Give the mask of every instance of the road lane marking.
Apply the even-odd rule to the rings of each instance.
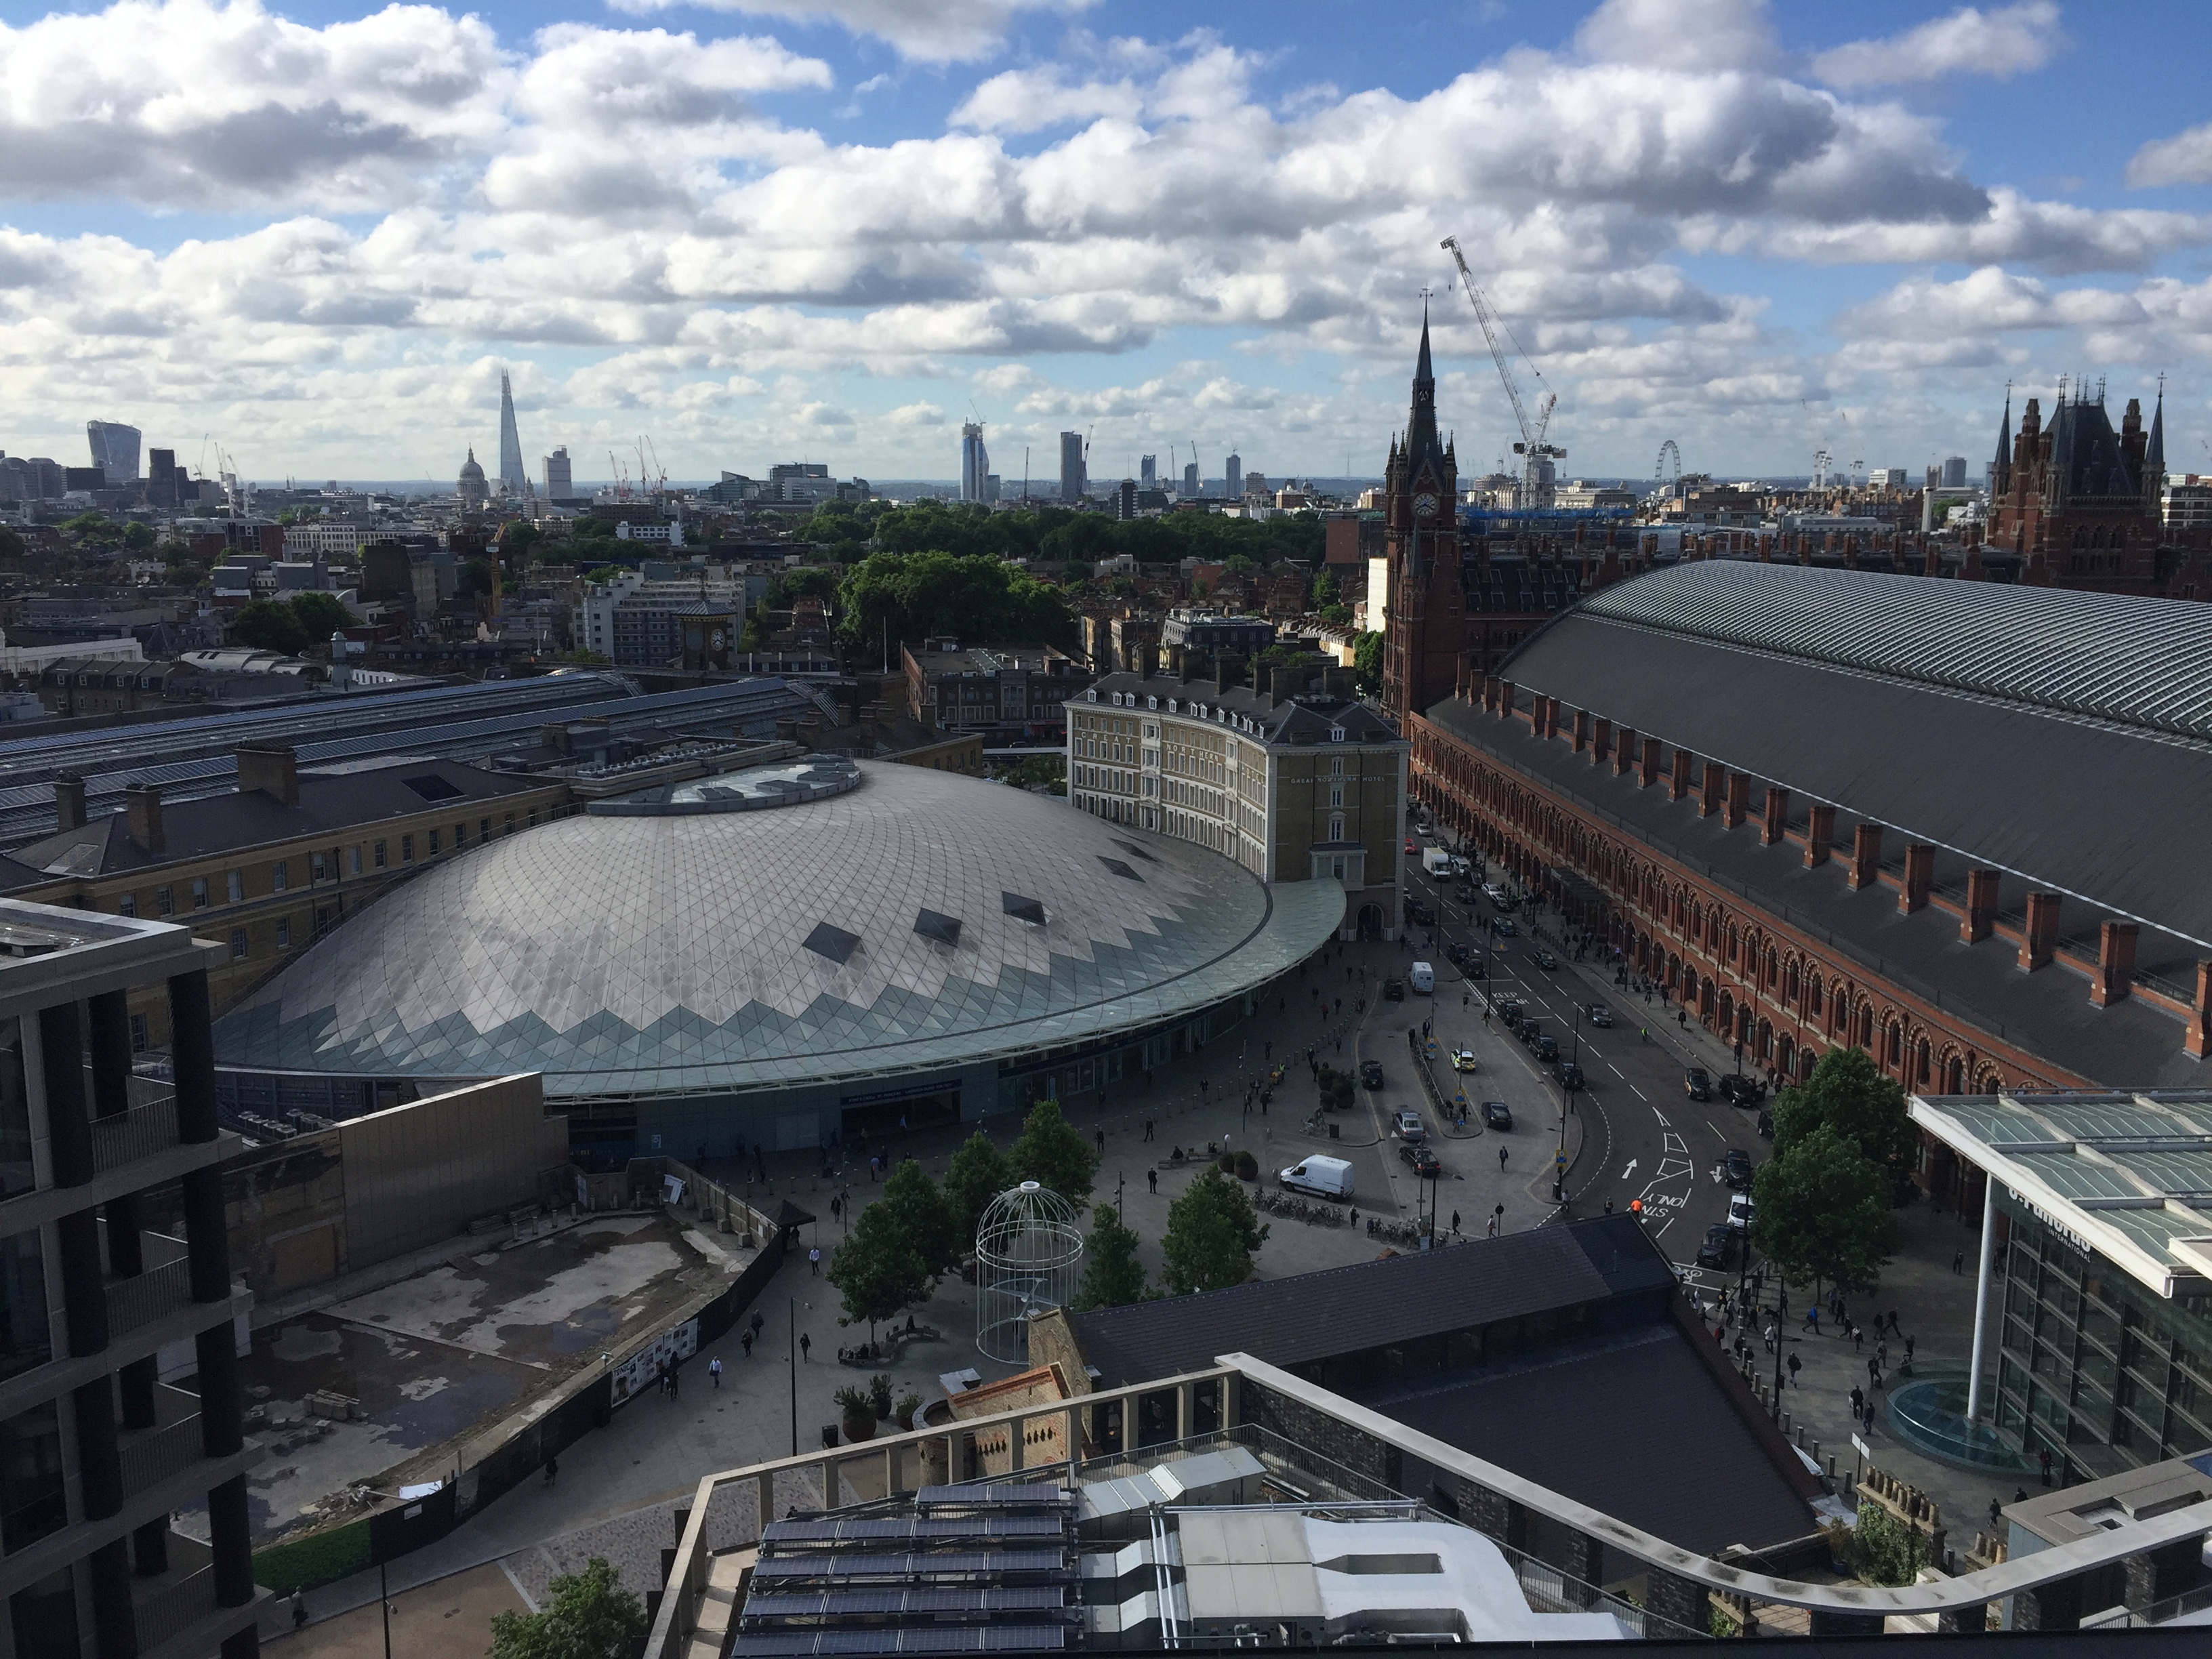
[[[1643,1096],[1642,1092],[1632,1081],[1628,1085],[1639,1099],[1649,1099]]]

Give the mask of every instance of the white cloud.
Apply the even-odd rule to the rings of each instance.
[[[1688,72],[1766,70],[1776,63],[1779,55],[1765,0],[1605,0],[1579,27],[1573,41],[1577,51],[1589,58]]]
[[[2125,181],[2131,186],[2139,187],[2212,182],[2212,122],[2187,130],[2173,137],[2145,143],[2130,161]]]
[[[882,38],[906,58],[928,63],[969,62],[988,57],[1000,46],[1014,18],[1028,10],[1081,11],[1096,0],[611,0],[620,10],[643,13],[691,3],[800,23],[832,22],[852,32]]]
[[[1961,75],[1980,75],[2003,80],[2044,67],[2064,44],[2056,0],[2027,0],[1984,11],[1972,5],[1892,37],[1851,42],[1814,55],[1810,64],[1814,76],[1826,84],[1845,89],[1938,80]]]

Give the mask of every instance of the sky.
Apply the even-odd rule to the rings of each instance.
[[[85,464],[87,418],[122,419],[210,473],[219,448],[248,477],[452,480],[470,447],[495,471],[499,374],[512,374],[526,456],[567,447],[580,481],[644,465],[684,480],[804,459],[873,478],[957,478],[960,422],[979,418],[1002,478],[1056,477],[1059,431],[1090,434],[1094,479],[1228,454],[1269,477],[1377,474],[1405,407],[1424,303],[1433,316],[1441,420],[1455,432],[1463,477],[1489,471],[1517,434],[1514,415],[1441,239],[1455,235],[1501,320],[1526,402],[1554,393],[1563,476],[1649,477],[1670,437],[1688,469],[1726,477],[1808,473],[1815,449],[1874,467],[1989,458],[2007,387],[2050,401],[2062,375],[2148,403],[2165,375],[2170,469],[2212,466],[2212,9],[2199,0],[1818,6],[1798,0],[1449,0],[1428,7],[1298,0],[1196,8],[1109,0],[502,0],[477,10],[342,0],[139,0],[49,11],[0,0],[0,451]]]

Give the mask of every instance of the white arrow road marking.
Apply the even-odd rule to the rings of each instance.
[[[1621,1177],[1624,1181],[1638,1169],[1638,1160],[1632,1158],[1623,1170]]]

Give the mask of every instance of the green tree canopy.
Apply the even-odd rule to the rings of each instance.
[[[325,643],[332,634],[356,624],[357,619],[335,595],[320,590],[295,593],[289,605],[309,642]]]
[[[1164,1283],[1175,1295],[1221,1289],[1242,1283],[1251,1275],[1253,1256],[1265,1237],[1242,1184],[1216,1168],[1208,1168],[1171,1204],[1164,1241]]]
[[[231,635],[238,643],[258,649],[297,655],[307,644],[307,635],[291,605],[269,600],[253,600],[242,606],[231,621]]]
[[[534,525],[519,520],[509,522],[502,527],[499,540],[509,559],[518,567],[530,561],[534,550],[544,540],[544,533]]]
[[[943,1188],[950,1228],[961,1254],[973,1248],[978,1223],[984,1210],[997,1196],[1016,1183],[1011,1167],[986,1133],[979,1129],[957,1151],[948,1168]]]
[[[551,1601],[544,1611],[532,1615],[505,1611],[492,1615],[489,1659],[625,1659],[650,1628],[639,1597],[624,1589],[605,1558],[592,1557],[580,1573],[555,1577],[550,1582]]]
[[[1000,561],[932,551],[912,554],[877,552],[848,568],[841,591],[841,635],[850,649],[873,650],[886,638],[894,645],[941,633],[979,641],[1033,641],[1074,649],[1079,631],[1073,614],[1060,592]]]
[[[465,599],[490,594],[493,583],[492,568],[489,559],[480,556],[470,557],[463,562],[457,574],[455,588],[456,597]]]
[[[5,526],[0,526],[0,560],[15,560],[21,558],[25,551],[25,545],[20,535],[14,530]]]
[[[134,552],[142,551],[153,546],[156,539],[155,532],[150,526],[142,521],[134,520],[124,527],[121,539],[125,548]]]
[[[1906,1096],[1897,1081],[1881,1073],[1864,1048],[1831,1048],[1819,1059],[1808,1080],[1783,1091],[1774,1105],[1775,1150],[1778,1157],[1800,1139],[1824,1124],[1874,1162],[1902,1177],[1909,1170],[1917,1137],[1910,1121]]]
[[[1096,1207],[1093,1224],[1085,1245],[1085,1272],[1075,1305],[1079,1310],[1124,1305],[1144,1299],[1146,1277],[1138,1255],[1139,1236],[1124,1223],[1114,1205],[1102,1204]]]
[[[1063,1196],[1079,1209],[1088,1203],[1101,1155],[1065,1118],[1056,1099],[1038,1102],[1026,1117],[1023,1133],[1011,1151],[1008,1161],[1016,1181],[1033,1180]]]
[[[945,1200],[916,1161],[908,1158],[885,1180],[880,1196],[858,1212],[848,1237],[834,1252],[826,1275],[841,1292],[845,1313],[842,1323],[868,1322],[872,1341],[875,1324],[929,1297],[952,1255],[952,1236]]]
[[[820,567],[797,567],[769,580],[763,597],[763,605],[773,611],[789,608],[799,597],[811,595],[829,603],[836,600],[840,585],[838,577],[831,570]]]
[[[1889,1182],[1886,1171],[1825,1123],[1801,1135],[1759,1169],[1755,1182],[1757,1243],[1792,1279],[1870,1286],[1895,1245]]]
[[[1322,610],[1336,604],[1340,595],[1340,585],[1336,574],[1325,568],[1314,577],[1310,585],[1310,603],[1316,610]]]
[[[1377,693],[1382,688],[1384,635],[1380,630],[1359,634],[1354,642],[1354,664],[1358,686],[1363,692]]]

